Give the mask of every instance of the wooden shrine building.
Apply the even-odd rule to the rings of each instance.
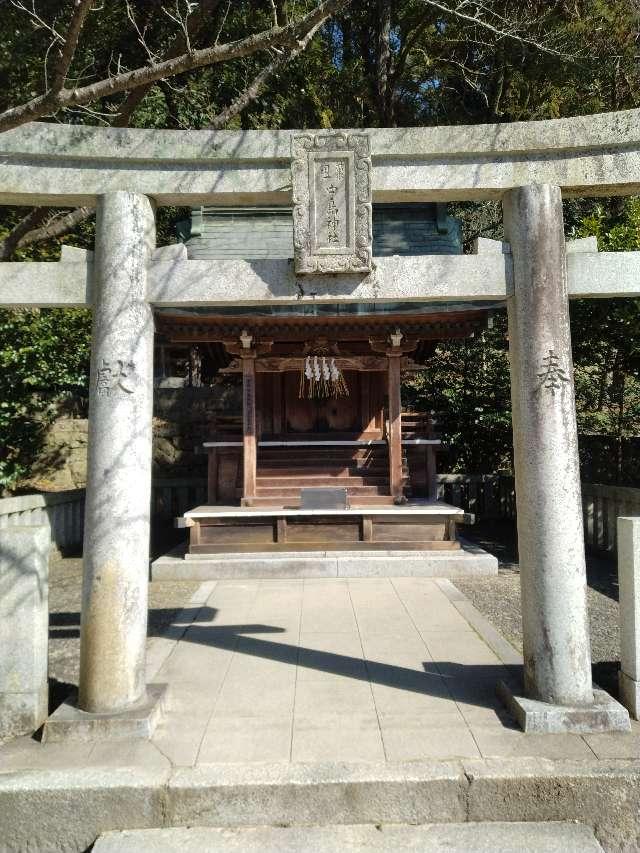
[[[361,547],[458,548],[454,526],[463,516],[460,510],[437,503],[436,462],[439,444],[429,415],[402,412],[401,375],[424,368],[438,341],[469,336],[486,327],[488,303],[307,303],[298,304],[248,307],[160,309],[156,314],[157,339],[165,344],[190,344],[206,381],[242,383],[242,411],[218,417],[204,446],[208,456],[208,504],[187,514],[192,553],[263,548]],[[284,208],[198,208],[180,229],[190,260],[292,258],[294,242],[292,210]],[[447,215],[446,206],[434,203],[373,206],[373,257],[462,253],[460,222]]]

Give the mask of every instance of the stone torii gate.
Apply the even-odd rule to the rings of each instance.
[[[152,714],[159,691],[149,693],[145,680],[152,423],[154,307],[370,302],[507,301],[508,311],[525,665],[524,697],[502,691],[524,728],[541,731],[602,730],[629,727],[621,708],[592,684],[568,298],[640,296],[640,253],[598,253],[593,240],[565,244],[561,197],[640,194],[640,110],[571,119],[506,125],[352,131],[370,139],[372,199],[383,203],[502,199],[508,244],[479,239],[474,255],[379,258],[371,272],[297,276],[292,261],[188,261],[183,245],[155,249],[154,208],[164,205],[291,205],[291,131],[156,131],[33,124],[0,135],[0,204],[10,205],[97,206],[95,254],[64,248],[60,263],[5,263],[0,266],[0,306],[91,306],[93,310],[89,443],[78,721]]]

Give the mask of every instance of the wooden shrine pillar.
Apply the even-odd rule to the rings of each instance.
[[[255,380],[256,372],[255,367],[256,351],[247,349],[241,352],[243,383],[243,500],[255,497],[256,491],[257,443],[255,391]]]
[[[389,473],[390,493],[395,498],[402,498],[403,494],[402,430],[401,423],[401,360],[403,353],[401,349],[387,350],[388,364],[388,392],[389,426],[388,444],[389,448]]]

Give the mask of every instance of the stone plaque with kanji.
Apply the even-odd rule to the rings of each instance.
[[[292,167],[295,273],[369,273],[372,268],[371,162],[368,136],[364,134],[335,132],[297,135],[292,138]]]

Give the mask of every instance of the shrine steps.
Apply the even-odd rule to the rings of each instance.
[[[349,473],[343,474],[332,474],[325,471],[321,473],[307,474],[301,474],[289,471],[287,475],[265,475],[262,471],[257,478],[257,485],[259,489],[274,488],[289,488],[294,478],[296,483],[311,487],[320,487],[324,486],[336,488],[346,488],[353,489],[357,487],[388,487],[388,477],[381,476],[353,475]]]
[[[498,562],[495,556],[464,541],[459,549],[432,547],[408,547],[399,543],[387,543],[387,547],[349,547],[347,542],[336,548],[317,543],[312,547],[290,542],[287,548],[265,550],[259,546],[221,550],[216,553],[190,552],[182,545],[154,560],[151,566],[151,576],[154,581],[179,581],[202,582],[215,580],[274,579],[302,579],[346,577],[433,577],[450,579],[498,575]]]
[[[299,492],[293,497],[284,499],[272,496],[259,496],[243,499],[242,505],[248,507],[274,508],[275,509],[282,508],[285,504],[287,508],[300,508],[300,496]],[[384,506],[390,506],[394,505],[394,498],[387,494],[377,494],[373,495],[359,495],[351,497],[349,503],[352,508]]]
[[[390,495],[388,449],[386,444],[366,446],[346,446],[324,445],[312,446],[308,445],[299,447],[288,445],[284,447],[261,447],[258,453],[255,496],[242,500],[243,506],[266,507],[299,506],[301,489],[323,487],[342,488],[346,489],[351,505],[393,505],[393,499]],[[404,480],[407,493],[410,480],[405,454],[403,470]]]
[[[320,476],[335,478],[348,476],[361,477],[380,477],[384,478],[388,476],[388,465],[362,466],[342,464],[326,465],[316,472],[314,466],[296,464],[295,465],[284,463],[278,465],[260,466],[258,476],[262,477],[303,476],[307,477]]]
[[[305,481],[297,480],[295,485],[271,486],[262,486],[259,479],[256,491],[256,497],[264,497],[299,498],[302,488],[318,486],[322,485],[316,481],[309,483]],[[343,485],[350,497],[371,496],[383,496],[389,493],[388,487],[352,485],[345,477]],[[334,487],[339,487],[339,484],[333,482]]]
[[[299,462],[304,465],[316,463],[321,464],[329,464],[333,462],[349,464],[353,464],[357,462],[376,463],[382,466],[388,464],[388,455],[386,445],[370,447],[340,447],[333,446],[315,447],[307,445],[298,448],[290,445],[284,447],[271,448],[259,447],[258,464],[295,464]]]

